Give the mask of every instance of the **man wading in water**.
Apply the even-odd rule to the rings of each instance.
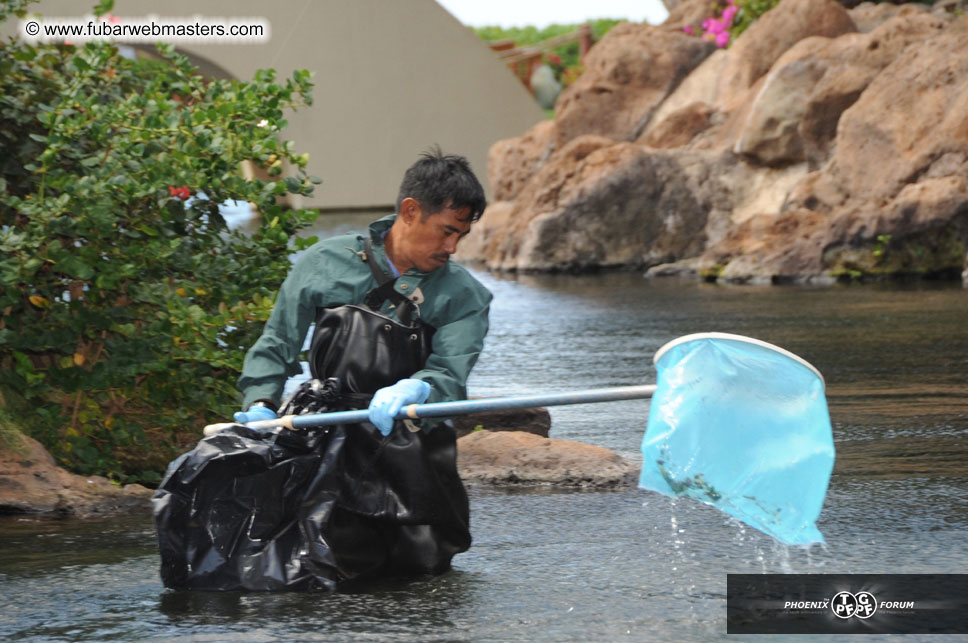
[[[396,203],[397,213],[373,222],[365,236],[346,235],[321,241],[302,254],[283,284],[261,338],[248,351],[239,385],[245,400],[233,426],[202,441],[195,449],[172,462],[153,502],[162,558],[161,576],[168,587],[204,589],[301,589],[319,585],[332,590],[349,580],[389,575],[435,574],[448,570],[452,557],[470,546],[468,498],[456,471],[456,441],[453,429],[445,423],[393,421],[403,405],[465,399],[467,378],[484,345],[491,294],[467,272],[448,259],[486,207],[484,191],[464,158],[435,151],[424,155],[405,172]],[[370,422],[263,434],[240,424],[285,415],[336,411],[367,408]],[[278,408],[286,379],[301,372],[298,355],[311,324],[315,323],[309,358],[312,377]]]

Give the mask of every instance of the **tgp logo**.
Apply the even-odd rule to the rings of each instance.
[[[877,608],[876,598],[871,593],[864,591],[853,594],[844,590],[835,595],[830,606],[835,616],[842,619],[847,619],[853,617],[864,619],[871,617],[875,612]]]

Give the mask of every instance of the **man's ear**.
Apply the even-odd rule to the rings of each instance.
[[[411,197],[407,197],[401,201],[399,216],[403,219],[406,224],[412,224],[421,213],[420,203],[415,199]]]

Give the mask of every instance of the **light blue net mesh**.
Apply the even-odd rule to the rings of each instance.
[[[835,453],[822,376],[803,360],[774,346],[739,336],[710,333],[683,337],[663,347],[656,355],[658,379],[642,447],[644,458],[639,487],[672,496],[685,496],[708,503],[787,544],[806,544],[824,542],[815,523],[821,511],[834,462]]]

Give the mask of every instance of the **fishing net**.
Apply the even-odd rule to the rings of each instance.
[[[662,347],[655,356],[658,378],[642,447],[644,459],[639,487],[672,496],[685,496],[710,504],[786,544],[803,545],[824,542],[816,523],[825,499],[835,454],[823,379],[816,369],[797,356],[775,346],[745,337],[718,333],[684,336]]]

